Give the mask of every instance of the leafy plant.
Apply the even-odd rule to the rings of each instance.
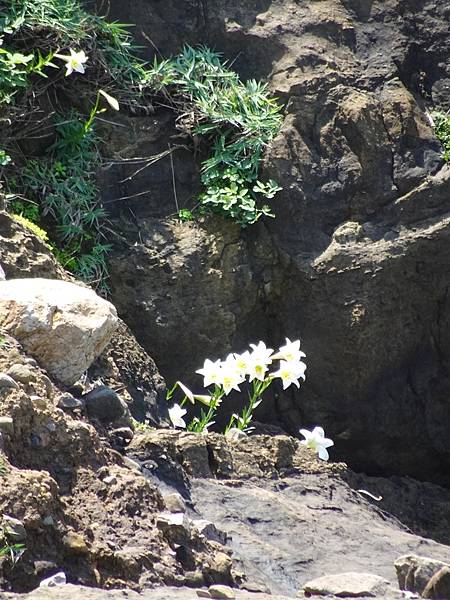
[[[436,135],[443,147],[443,158],[445,162],[450,162],[450,115],[439,112],[434,112],[432,116],[434,123],[434,127]]]
[[[265,148],[278,132],[282,121],[280,113],[281,108],[275,99],[271,98],[266,85],[252,80],[242,83],[237,74],[228,67],[226,62],[221,62],[220,55],[203,46],[196,48],[186,46],[180,55],[169,60],[155,61],[147,76],[147,81],[152,88],[163,97],[165,103],[171,102],[178,114],[178,127],[194,136],[202,136],[212,147],[212,155],[202,163],[202,182],[205,188],[199,199],[203,211],[217,212],[231,218],[244,227],[256,222],[262,215],[274,216],[266,201],[272,199],[281,188],[273,181],[263,182],[259,180],[259,169]]]

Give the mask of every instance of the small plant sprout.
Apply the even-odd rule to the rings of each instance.
[[[182,382],[177,382],[167,394],[167,400],[171,399],[176,389],[180,389],[184,395],[180,405],[175,405],[172,410],[175,417],[171,420],[177,419],[177,427],[181,426],[179,411],[187,401],[193,403],[198,401],[208,408],[201,408],[199,416],[194,417],[192,421],[186,426],[189,431],[204,432],[215,423],[215,418],[224,398],[234,391],[242,393],[245,385],[248,399],[240,415],[233,412],[225,429],[226,434],[232,431],[249,432],[255,409],[259,406],[262,401],[264,392],[277,380],[281,380],[283,391],[293,385],[300,387],[299,379],[305,380],[306,365],[302,360],[305,356],[304,352],[300,351],[300,340],[292,342],[286,338],[286,344],[279,349],[277,354],[262,341],[257,344],[250,344],[250,348],[241,353],[231,353],[223,360],[214,360],[206,359],[202,368],[195,371],[203,377],[204,387],[212,390],[209,395],[200,395],[192,393]],[[278,365],[274,367],[274,361],[279,361]]]
[[[84,64],[87,62],[88,58],[83,50],[77,52],[71,48],[70,51],[70,55],[66,55],[56,54],[54,56],[66,62],[66,76],[71,75],[74,71],[83,74],[85,73],[85,69]]]
[[[316,427],[311,431],[304,429],[300,429],[300,433],[305,439],[300,442],[302,444],[306,446],[311,449],[318,454],[319,458],[325,461],[329,459],[329,454],[326,448],[333,446],[334,442],[330,439],[325,437],[325,433],[322,427]]]

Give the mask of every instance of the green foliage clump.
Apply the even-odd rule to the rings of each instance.
[[[265,201],[273,198],[281,188],[272,180],[265,182],[259,181],[258,174],[264,150],[268,144],[277,134],[281,125],[280,105],[271,97],[265,84],[251,80],[244,82],[220,59],[220,55],[203,46],[196,48],[186,46],[178,57],[161,61],[155,61],[147,76],[147,81],[154,90],[165,97],[165,102],[170,101],[179,114],[178,126],[189,134],[205,138],[213,148],[212,156],[202,163],[202,180],[205,190],[199,199],[202,208],[230,217],[244,227],[257,221],[262,215],[273,216],[270,208]]]
[[[443,158],[445,162],[450,162],[450,115],[439,112],[434,112],[432,116],[434,123],[434,127],[436,135],[443,147]]]
[[[111,246],[105,243],[102,228],[105,221],[105,213],[99,202],[99,193],[94,176],[101,162],[94,122],[96,115],[104,110],[99,108],[101,94],[113,108],[118,109],[117,97],[126,104],[138,106],[143,93],[144,64],[135,57],[126,26],[116,23],[109,23],[101,17],[87,12],[79,0],[0,0],[0,111],[9,125],[0,132],[0,167],[4,168],[7,190],[11,196],[29,201],[18,200],[12,203],[12,211],[35,225],[45,224],[54,253],[64,266],[86,281],[106,290],[107,256]],[[65,77],[61,69],[59,52],[81,47],[88,57],[88,66],[82,77]],[[45,129],[56,132],[56,140],[41,159],[24,155],[21,140],[40,136]],[[45,95],[44,105],[51,96],[54,110],[43,118],[39,101]],[[87,103],[94,106],[87,115],[83,114]],[[18,155],[20,161],[10,159]]]

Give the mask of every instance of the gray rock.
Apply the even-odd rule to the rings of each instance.
[[[306,595],[321,596],[332,596],[344,598],[386,596],[389,588],[393,589],[389,582],[381,577],[369,573],[351,572],[337,574],[324,576],[310,581],[304,585],[302,589]]]
[[[170,542],[182,545],[186,545],[191,537],[191,532],[190,521],[185,513],[161,513],[156,518],[156,524]]]
[[[225,599],[234,600],[236,597],[234,590],[228,586],[216,584],[209,587],[208,589],[211,598],[216,599]]]
[[[0,390],[5,389],[19,389],[19,385],[17,383],[13,378],[8,375],[4,373],[0,373]]]
[[[66,281],[52,279],[25,278],[0,281],[0,324],[6,331],[20,342],[28,353],[38,360],[40,364],[59,381],[65,385],[72,385],[86,370],[101,353],[108,343],[117,325],[117,313],[114,306],[97,295],[92,289]]]
[[[446,600],[450,600],[450,566],[446,566],[441,568],[438,572],[434,574],[428,583],[422,594],[423,598]]]
[[[125,407],[117,394],[111,389],[105,385],[101,385],[83,396],[82,399],[85,403],[86,409],[90,418],[97,419],[103,423],[112,423],[119,420],[125,414]]]
[[[57,400],[57,406],[65,410],[72,410],[82,408],[84,405],[82,401],[76,398],[72,394],[66,393],[59,396]]]
[[[21,364],[14,364],[8,369],[7,374],[11,377],[17,382],[24,383],[22,384],[27,384],[35,380],[35,374],[32,369],[25,365]]]
[[[200,589],[195,591],[198,597],[203,598],[211,598],[211,595],[208,590],[204,590]]]
[[[223,531],[219,530],[214,523],[204,519],[198,519],[193,521],[193,525],[201,535],[205,536],[207,539],[215,541],[223,545],[227,542],[227,534]]]
[[[186,505],[183,498],[182,498],[181,494],[177,493],[171,493],[164,496],[164,503],[166,508],[168,512],[175,513],[186,513]],[[196,523],[194,520],[194,526]]]
[[[450,567],[450,564],[434,559],[428,557],[420,556],[413,554],[407,554],[399,557],[394,564],[400,589],[422,594],[433,576],[439,572],[443,568]]]

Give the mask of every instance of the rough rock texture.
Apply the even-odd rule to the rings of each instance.
[[[142,585],[161,584],[175,585],[192,584],[232,583],[231,564],[219,563],[224,554],[224,546],[207,540],[193,528],[176,545],[171,536],[173,531],[163,532],[157,524],[157,517],[164,509],[163,498],[155,485],[141,475],[135,464],[126,460],[108,444],[107,432],[100,428],[98,433],[89,421],[82,406],[68,412],[58,407],[62,392],[9,335],[3,335],[0,347],[0,374],[10,372],[12,376],[0,377],[0,548],[17,540],[4,534],[5,525],[10,527],[11,519],[16,519],[25,535],[25,551],[13,566],[7,554],[0,556],[0,590],[30,591],[44,578],[63,569],[69,581],[91,586],[138,588]]]
[[[156,431],[137,435],[128,448],[129,455],[141,465],[142,472],[166,494],[177,490],[187,500],[188,514],[212,522],[226,537],[236,568],[247,575],[242,587],[293,596],[310,580],[325,575],[337,575],[347,571],[371,573],[389,581],[391,586],[396,586],[394,562],[402,553],[419,553],[444,562],[450,555],[450,547],[418,536],[398,519],[383,510],[384,502],[376,503],[344,481],[350,477],[343,463],[323,463],[295,440],[286,436],[252,436],[232,442],[217,434],[203,436],[172,431]],[[402,505],[401,480],[390,489],[390,500]],[[367,491],[372,492],[372,478],[367,478],[359,484]],[[447,492],[436,486],[430,496]],[[448,522],[441,534],[449,540]],[[379,597],[389,597],[390,592],[381,593]]]
[[[133,417],[140,422],[146,421],[155,426],[168,423],[167,403],[165,399],[166,386],[164,381],[152,359],[139,344],[127,326],[120,319],[117,327],[108,345],[100,356],[89,369],[88,374],[92,380],[98,380],[115,389],[122,400],[126,402]]]
[[[440,579],[448,578],[448,573],[450,569],[450,565],[439,560],[433,560],[427,557],[412,554],[399,557],[395,562],[395,567],[400,589],[412,592],[417,593],[426,598],[438,598],[445,600],[449,597],[449,594],[434,595],[434,589]]]
[[[66,281],[32,278],[6,280],[0,283],[0,326],[20,341],[29,353],[59,381],[66,385],[72,385],[81,376],[106,347],[117,325],[117,313],[113,305],[96,295],[93,290]]]
[[[0,264],[3,268],[8,279],[31,277],[70,279],[69,275],[65,272],[50,252],[48,246],[27,228],[13,220],[10,215],[0,210]]]
[[[396,592],[400,599],[402,596],[399,590],[394,588],[389,582],[381,577],[369,573],[359,572],[347,572],[342,574],[323,576],[307,583],[303,586],[303,590],[306,596],[326,596],[349,597],[372,597],[392,595]]]
[[[2,600],[20,600],[21,597],[25,600],[66,600],[69,598],[76,598],[76,600],[198,600],[199,597],[195,590],[183,587],[181,588],[167,587],[148,590],[142,593],[138,593],[131,591],[125,591],[113,590],[107,591],[89,588],[83,588],[79,586],[69,585],[61,588],[45,589],[36,590],[32,593],[24,596],[18,596],[14,594],[5,594],[1,596]],[[272,595],[260,593],[253,593],[237,590],[235,593],[236,600],[289,600],[287,596]]]
[[[321,424],[336,442],[335,452],[355,467],[375,473],[403,473],[448,484],[450,404],[450,361],[449,232],[448,199],[450,188],[450,168],[443,166],[440,149],[425,111],[433,106],[448,108],[450,83],[449,10],[447,3],[434,0],[304,0],[255,0],[247,1],[110,1],[110,18],[137,23],[136,39],[149,47],[148,39],[165,55],[173,54],[185,43],[206,43],[224,52],[243,77],[264,77],[285,104],[284,128],[267,153],[264,175],[277,179],[284,188],[272,204],[277,217],[241,233],[230,223],[177,224],[166,217],[175,211],[170,160],[167,156],[153,164],[127,162],[110,168],[103,174],[104,199],[121,233],[111,265],[113,297],[119,311],[171,382],[190,373],[208,357],[219,357],[261,338],[278,345],[285,336],[302,338],[308,357],[308,381],[298,393],[280,394],[260,417],[295,432],[300,424]],[[146,157],[180,143],[184,148],[174,153],[176,186],[183,204],[198,191],[197,173],[185,148],[188,140],[175,137],[170,112],[156,107],[152,116],[136,117],[116,128],[107,147],[114,158]],[[135,180],[128,176],[145,165]]]

